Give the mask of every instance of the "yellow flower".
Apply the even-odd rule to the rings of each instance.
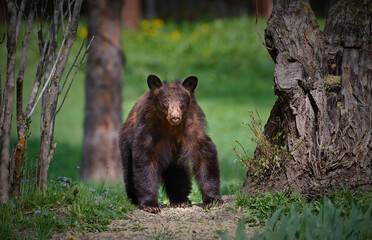
[[[70,239],[74,240],[76,238],[72,235],[70,235],[69,238]]]
[[[156,28],[158,28],[164,25],[164,21],[161,19],[156,19],[152,20],[152,25]]]
[[[180,38],[180,34],[179,31],[176,30],[172,32],[171,37],[173,40],[178,40]]]
[[[86,27],[83,27],[78,33],[80,37],[85,38],[88,36],[88,31]]]
[[[207,32],[209,29],[209,24],[205,23],[201,25],[201,29],[203,32]]]

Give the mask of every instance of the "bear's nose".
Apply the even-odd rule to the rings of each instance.
[[[172,116],[171,119],[172,123],[177,124],[180,122],[180,116],[178,115],[174,115],[176,116]]]

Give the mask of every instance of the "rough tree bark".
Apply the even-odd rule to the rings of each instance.
[[[294,191],[310,198],[331,193],[332,189],[344,188],[370,190],[372,186],[372,133],[371,129],[372,87],[371,17],[372,3],[367,0],[346,1],[330,0],[328,15],[324,32],[320,31],[313,12],[307,0],[276,0],[266,30],[266,46],[276,65],[274,76],[274,91],[278,98],[272,110],[264,131],[266,138],[271,139],[282,131],[281,144],[287,146],[289,155],[282,164],[281,170],[258,179],[252,178],[249,171],[242,190],[250,192],[254,190],[267,191],[288,189],[294,183]],[[262,146],[257,146],[254,157],[259,159]]]
[[[122,13],[122,22],[124,26],[131,29],[136,31],[138,30],[139,22],[141,19],[141,4],[140,0],[126,0],[123,6]]]
[[[53,141],[55,119],[57,112],[57,107],[58,97],[61,92],[60,89],[61,88],[60,83],[70,52],[76,36],[80,15],[80,11],[82,3],[82,0],[75,1],[74,6],[64,33],[64,37],[62,45],[57,57],[54,62],[58,63],[55,68],[55,72],[50,73],[53,77],[50,85],[46,93],[45,101],[42,105],[41,140],[39,157],[38,180],[39,188],[43,189],[47,189],[47,175],[51,159],[52,159],[56,145]],[[55,1],[55,13],[53,17],[54,19],[54,28],[57,28],[55,34],[52,34],[52,38],[57,38],[58,30],[58,14],[61,10],[63,12],[57,5],[61,6],[64,2]],[[58,43],[56,40],[55,44],[58,48]],[[51,47],[53,48],[53,43]]]
[[[9,153],[10,149],[10,142],[11,126],[13,110],[14,93],[15,85],[15,71],[16,51],[17,33],[16,35],[17,17],[17,13],[15,3],[11,1],[7,2],[7,6],[9,17],[9,23],[7,27],[7,50],[8,48],[7,67],[6,78],[4,88],[4,94],[2,110],[1,115],[1,140],[0,179],[0,197],[1,202],[8,202],[9,198],[9,181],[10,155]]]
[[[122,120],[121,101],[121,81],[123,72],[124,58],[120,44],[121,17],[121,13],[123,1],[93,0],[88,2],[88,19],[89,25],[88,36],[95,36],[95,40],[92,44],[88,59],[86,87],[85,129],[83,148],[82,169],[82,177],[87,180],[114,180],[122,178],[122,170],[118,145],[118,132],[120,128]]]

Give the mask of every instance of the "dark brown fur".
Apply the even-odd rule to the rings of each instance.
[[[220,187],[220,173],[218,163],[216,147],[205,132],[206,123],[204,114],[197,102],[193,92],[197,84],[197,77],[188,77],[184,82],[161,82],[159,78],[154,75],[150,75],[147,81],[150,89],[137,101],[120,131],[119,140],[124,172],[124,179],[128,196],[134,204],[138,204],[140,209],[155,213],[160,212],[158,201],[158,191],[162,183],[173,207],[182,207],[190,204],[188,197],[191,190],[191,182],[192,178],[190,164],[202,195],[203,204],[204,208],[210,208],[214,202],[222,204],[219,191]]]

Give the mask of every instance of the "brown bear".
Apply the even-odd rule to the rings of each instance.
[[[216,147],[205,131],[206,126],[205,115],[198,104],[194,94],[198,81],[197,77],[191,76],[182,82],[179,80],[175,82],[162,82],[156,75],[149,75],[147,79],[149,90],[139,99],[130,112],[119,133],[119,141],[124,173],[124,178],[127,194],[132,203],[138,205],[140,209],[153,213],[161,212],[158,202],[158,190],[162,183],[172,207],[183,207],[191,204],[188,196],[191,190],[192,178],[190,164],[201,193],[204,208],[210,208],[214,203],[218,205],[223,202],[220,196],[220,175]]]

